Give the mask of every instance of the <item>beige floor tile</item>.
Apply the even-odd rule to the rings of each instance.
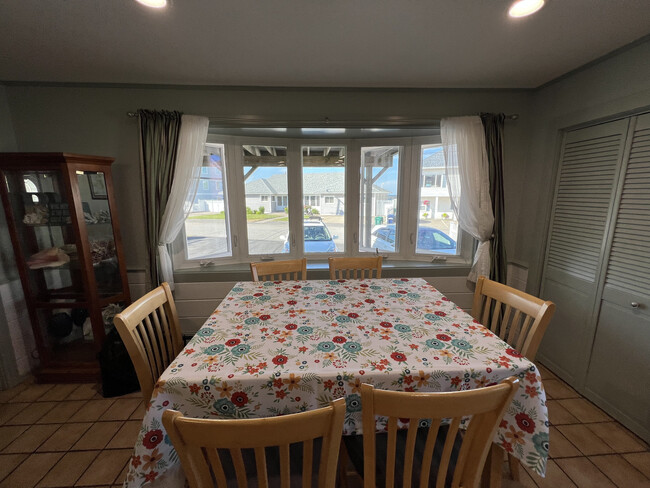
[[[142,422],[137,420],[125,422],[109,443],[107,448],[134,448],[136,440],[142,424]]]
[[[136,409],[134,411],[129,418],[130,419],[136,419],[141,420],[144,418],[145,410],[144,404],[142,403],[142,399],[140,399],[140,403]]]
[[[27,389],[29,385],[23,383],[10,389],[6,390],[0,391],[0,403],[3,403],[11,401],[17,395]]]
[[[0,488],[31,488],[39,482],[64,454],[61,453],[37,453],[30,456],[19,466],[0,484]]]
[[[94,397],[97,393],[98,389],[98,385],[94,384],[81,384],[72,392],[71,392],[67,398],[67,400],[88,400]]]
[[[579,423],[581,422],[565,408],[559,403],[559,400],[548,400],[547,404],[549,415],[549,420],[552,425],[559,425]]]
[[[0,428],[0,451],[3,449],[20,436],[29,426],[4,426]]]
[[[575,446],[561,433],[554,427],[550,427],[550,433],[549,444],[550,446],[549,457],[554,458],[570,457],[582,455],[581,451]]]
[[[39,488],[72,487],[101,451],[81,451],[79,452],[70,452],[65,454],[47,474],[37,486]]]
[[[0,457],[0,482],[4,479],[21,463],[28,457],[28,454],[2,454]]]
[[[579,488],[615,488],[615,486],[595,465],[590,462],[588,458],[582,457],[572,458],[558,459],[556,462]]]
[[[619,455],[606,455],[602,456],[593,456],[588,459],[594,464],[619,487],[632,487],[639,488],[643,487],[648,488],[650,485],[650,480]]]
[[[134,398],[132,399],[117,399],[105,413],[100,418],[100,420],[127,420],[134,411],[138,405],[143,402],[139,399]]]
[[[637,453],[623,454],[622,456],[637,469],[643,473],[646,477],[650,478],[650,452],[644,452],[642,453]]]
[[[34,384],[31,385],[19,394],[11,399],[11,402],[35,402],[43,395],[55,386],[52,384]]]
[[[3,453],[32,453],[62,425],[60,424],[47,424],[43,425],[35,425],[30,427],[19,437],[6,447],[3,451]]]
[[[55,407],[51,409],[48,413],[39,420],[38,423],[62,423],[68,421],[72,415],[76,413],[87,401],[82,400],[80,401],[62,401],[57,403]]]
[[[553,399],[578,398],[581,396],[574,390],[559,379],[549,379],[542,382],[545,390],[551,397]]]
[[[37,452],[67,451],[71,449],[72,447],[93,424],[91,423],[69,423],[63,425],[55,432],[38,448]]]
[[[6,422],[5,425],[26,425],[33,424],[45,415],[58,404],[55,402],[36,402],[26,405],[21,411]]]
[[[617,422],[606,422],[604,423],[597,423],[587,424],[588,428],[609,445],[615,452],[620,453],[647,451],[646,447],[641,440]]]
[[[100,400],[95,400],[89,401],[70,417],[69,422],[93,422],[99,419],[104,412],[112,405],[114,401],[110,399],[104,399]]]
[[[108,484],[112,484],[120,474],[131,455],[133,449],[123,449],[121,450],[110,450],[102,451],[77,482],[75,486],[90,486]]]
[[[546,476],[543,478],[535,473],[527,469],[523,472],[528,474],[530,478],[534,481],[536,487],[543,488],[574,488],[577,486],[571,480],[553,460],[549,460],[547,464]]]
[[[584,423],[595,422],[602,422],[611,421],[612,419],[600,409],[584,398],[577,398],[575,399],[564,399],[559,401],[560,405],[566,409],[580,421]]]
[[[553,373],[547,368],[539,363],[537,363],[537,366],[543,380],[550,379],[558,379],[556,375]]]
[[[128,473],[129,467],[129,462],[127,459],[127,462],[122,470],[120,474],[117,478],[114,483],[117,484],[121,486],[124,482]]]
[[[69,395],[75,390],[79,387],[79,384],[56,384],[56,385],[39,398],[38,401],[60,401],[67,400]]]
[[[614,452],[612,448],[608,446],[605,442],[596,435],[583,424],[575,424],[573,425],[568,425],[558,426],[557,429],[574,445],[585,455],[608,454]]]
[[[92,425],[77,442],[73,445],[72,450],[85,450],[104,449],[119,430],[124,422],[120,421],[116,421],[114,422],[98,422]],[[111,479],[108,483],[112,483]]]
[[[15,416],[30,404],[28,403],[9,403],[5,404],[0,404],[0,425],[5,423]]]

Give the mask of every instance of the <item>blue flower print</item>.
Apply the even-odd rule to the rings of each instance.
[[[351,341],[349,342],[344,343],[342,347],[347,351],[352,353],[356,353],[360,351],[362,348],[361,343]]]
[[[320,342],[317,347],[318,350],[325,352],[329,352],[333,351],[336,347],[334,343],[327,341],[323,341],[325,342]]]
[[[541,456],[546,457],[548,456],[549,448],[549,437],[547,433],[543,432],[539,432],[533,436],[533,443],[536,450]]]
[[[453,339],[452,341],[451,339],[451,344],[459,349],[465,350],[469,350],[473,348],[473,346],[468,342],[461,339]]]
[[[250,346],[247,344],[239,344],[239,345],[233,348],[232,349],[232,353],[237,356],[241,356],[248,353],[250,350]]]
[[[210,328],[201,328],[197,333],[197,335],[204,337],[208,337],[214,334],[214,329]]]
[[[216,411],[221,414],[225,416],[232,416],[236,411],[234,404],[229,400],[224,398],[215,402],[213,405]]]
[[[346,395],[346,408],[349,413],[359,412],[362,410],[361,403],[361,399],[360,395],[356,394]]]
[[[313,328],[308,326],[302,326],[297,329],[297,332],[302,335],[308,335],[313,333]]]
[[[250,317],[246,319],[245,318],[244,323],[247,325],[254,325],[259,323],[260,321],[260,319],[256,317]]]
[[[437,349],[443,349],[447,346],[446,345],[445,343],[436,339],[430,339],[426,341],[425,340],[425,345],[430,348]]]
[[[400,332],[410,332],[411,330],[410,326],[403,324],[396,324],[395,326],[394,324],[394,329]]]
[[[216,344],[218,345],[213,345],[204,349],[203,353],[207,355],[216,355],[224,351],[225,347],[223,344]]]

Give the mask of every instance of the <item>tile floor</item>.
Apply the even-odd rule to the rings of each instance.
[[[41,385],[25,383],[11,390],[0,392],[0,488],[108,487],[121,485],[126,474],[126,466],[144,414],[139,393],[108,399],[100,396],[97,385]],[[551,426],[551,450],[546,479],[522,469],[519,482],[504,479],[503,488],[576,487],[582,488],[613,487],[627,488],[650,487],[650,450],[648,445],[597,408],[547,370],[541,367],[548,398]]]

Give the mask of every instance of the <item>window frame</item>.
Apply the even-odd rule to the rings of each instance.
[[[295,259],[305,257],[314,262],[324,262],[332,253],[304,253],[303,205],[305,196],[302,192],[302,147],[307,146],[328,145],[345,147],[345,200],[344,249],[336,256],[367,256],[375,253],[359,251],[360,187],[361,147],[400,146],[397,210],[396,214],[397,234],[400,238],[395,253],[380,252],[389,262],[393,260],[427,262],[451,266],[470,265],[475,247],[475,240],[460,227],[457,242],[457,254],[416,254],[417,230],[419,217],[420,185],[422,170],[422,146],[442,143],[439,136],[341,139],[329,138],[296,138],[233,136],[209,134],[206,145],[222,144],[224,148],[225,172],[223,186],[226,199],[226,221],[231,252],[230,256],[189,260],[185,255],[186,238],[184,225],[173,246],[174,270],[194,268],[201,264],[231,264],[265,260]],[[288,224],[288,237],[290,248],[289,253],[249,254],[245,198],[245,183],[243,179],[243,152],[241,147],[245,145],[285,146],[287,150]]]

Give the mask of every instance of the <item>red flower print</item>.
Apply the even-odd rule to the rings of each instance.
[[[450,341],[451,339],[452,338],[448,335],[444,334],[438,334],[437,333],[436,338],[442,341]]]
[[[385,328],[389,328],[393,327],[392,323],[388,322],[382,322],[381,321],[380,326]]]
[[[153,449],[161,442],[163,438],[163,434],[160,429],[156,429],[146,433],[143,439],[143,445],[148,449]]]
[[[134,468],[137,468],[141,463],[141,461],[140,456],[132,456],[131,463]]]
[[[352,312],[348,314],[348,317],[354,319],[358,318],[360,316],[356,313]]]
[[[375,300],[371,299],[366,299],[365,302],[369,304],[371,304],[375,303]]]
[[[440,300],[445,301],[450,301],[449,298],[445,297],[441,297],[443,298]]]
[[[278,389],[283,387],[283,383],[282,379],[277,378],[273,380],[273,386]]]
[[[526,414],[520,411],[515,417],[516,422],[520,429],[530,434],[534,433],[535,429],[535,422]]]
[[[189,355],[195,352],[195,350],[193,349],[186,349],[184,352],[184,354]]]
[[[288,360],[287,356],[281,355],[276,355],[272,360],[273,363],[277,365],[282,365],[286,364]]]
[[[462,378],[459,376],[457,376],[451,379],[451,383],[452,385],[457,387],[462,381]]]
[[[259,318],[260,320],[265,321],[271,318],[270,315],[261,315]]]
[[[246,393],[244,392],[236,392],[231,396],[231,401],[234,405],[238,407],[242,407],[248,403],[248,397]]]
[[[366,288],[370,286],[367,284],[360,284],[359,286],[363,288]]]
[[[508,427],[508,421],[506,420],[501,420],[499,427],[504,429]]]
[[[301,285],[294,285],[293,288],[296,289],[300,289],[301,287]]]
[[[526,379],[528,382],[532,384],[536,382],[537,380],[537,375],[533,372],[529,372],[527,373],[526,374]]]
[[[524,356],[516,350],[512,348],[508,348],[505,352],[506,352],[508,355],[519,358]]]
[[[291,300],[287,301],[287,304],[290,305],[296,305],[297,303],[297,301],[295,300]]]
[[[398,352],[394,352],[391,354],[391,358],[394,360],[398,362],[403,362],[407,360],[407,358],[405,354]]]
[[[151,482],[155,480],[159,472],[151,471],[149,473],[145,475],[145,481],[147,482]]]
[[[447,316],[446,315],[446,313],[441,311],[434,311],[435,315],[443,317]]]
[[[537,397],[539,393],[538,392],[536,387],[532,386],[526,386],[525,388],[526,394],[532,398],[533,398]]]
[[[332,291],[330,291],[325,293],[328,295],[335,295],[336,293]]]
[[[276,397],[282,399],[286,396],[286,392],[283,390],[277,390],[275,393]]]
[[[400,278],[400,281],[407,282],[410,280],[406,278],[402,278],[401,280]]]
[[[345,337],[341,336],[336,336],[332,338],[332,342],[340,344],[347,342],[347,340]]]
[[[236,346],[241,343],[241,340],[236,338],[235,339],[231,339],[225,342],[225,345],[229,347],[233,347]]]
[[[340,283],[343,283],[347,280],[341,279],[336,280]]]
[[[334,385],[334,381],[332,380],[325,380],[323,384],[324,388],[330,390],[332,389]]]
[[[309,348],[305,346],[301,346],[300,348],[299,346],[299,352],[302,353],[306,352],[308,349]]]
[[[297,324],[287,324],[285,327],[285,329],[289,330],[293,330],[297,329]]]
[[[410,385],[414,381],[412,376],[410,375],[403,377],[403,382],[408,385]]]
[[[196,384],[191,384],[193,385],[189,385],[189,389],[192,395],[193,394],[198,394],[200,390],[200,386]]]
[[[403,290],[400,290],[396,293],[403,294],[407,294],[407,291]]]
[[[263,293],[255,293],[254,296],[258,297],[263,296]]]
[[[415,391],[413,387],[408,387],[403,389],[405,390],[403,391],[408,392],[413,392]]]
[[[508,441],[503,440],[501,445],[505,451],[509,453],[513,452],[512,446],[511,443],[507,442]]]

